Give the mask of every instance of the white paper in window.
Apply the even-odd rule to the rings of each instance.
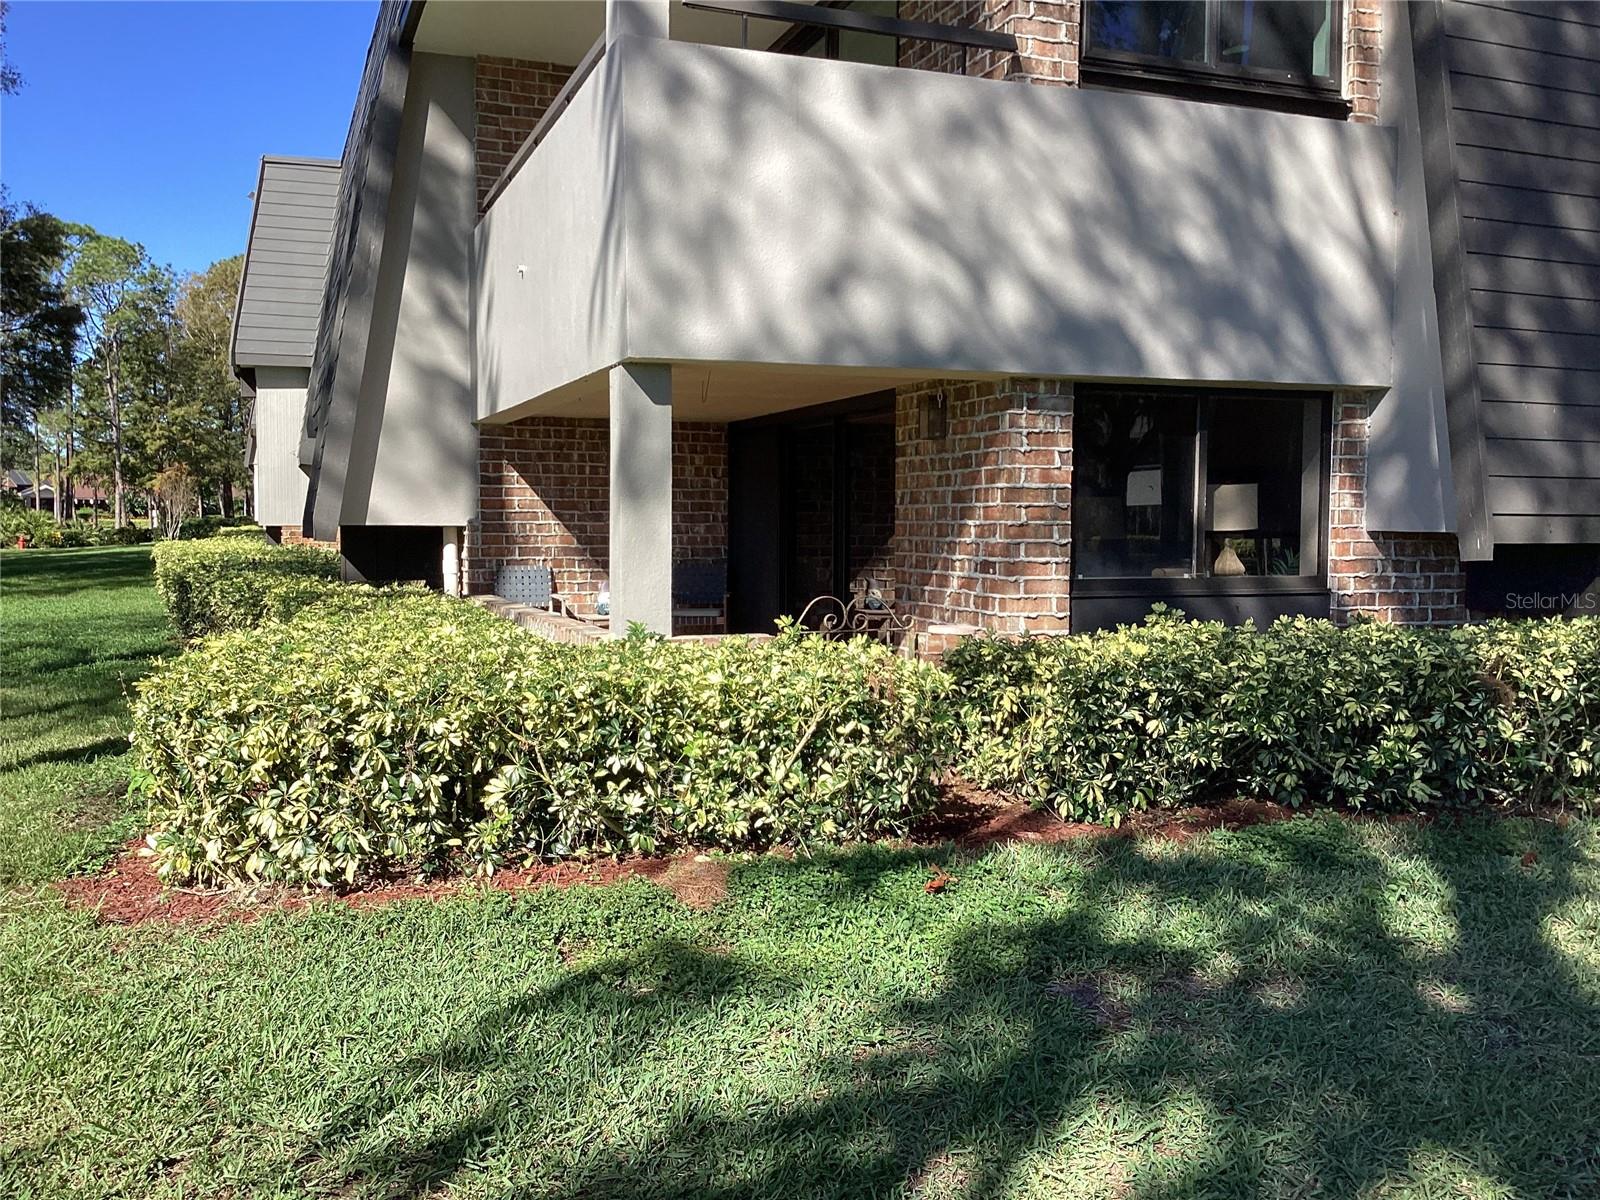
[[[1161,467],[1137,469],[1127,475],[1125,504],[1129,507],[1146,507],[1161,505],[1162,477]]]

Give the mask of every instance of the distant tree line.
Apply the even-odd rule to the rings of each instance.
[[[0,185],[0,470],[21,469],[31,475],[35,490],[50,482],[58,522],[76,518],[74,485],[90,484],[110,498],[112,523],[125,525],[133,508],[152,513],[165,507],[168,524],[181,519],[184,508],[212,505],[225,517],[252,504],[243,456],[249,411],[228,363],[231,323],[243,256],[216,261],[203,272],[181,276],[151,260],[143,247],[12,201]],[[6,54],[5,27],[9,4],[0,0],[0,95],[18,92],[23,79]]]
[[[74,519],[73,485],[92,484],[108,498],[113,524],[126,524],[132,512],[152,510],[159,481],[185,475],[198,504],[229,517],[252,504],[243,456],[249,411],[228,363],[230,328],[243,256],[221,260],[201,272],[182,276],[152,261],[142,246],[13,202],[0,191],[0,452],[0,468],[20,468],[53,488],[57,520]]]

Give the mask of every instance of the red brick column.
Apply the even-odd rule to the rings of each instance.
[[[608,578],[609,520],[609,428],[604,420],[532,418],[506,425],[486,425],[480,429],[480,518],[470,538],[466,583],[470,594],[491,594],[499,565],[507,562],[549,565],[557,594],[581,613],[592,613]],[[727,426],[703,421],[673,424],[673,556],[675,561],[720,561],[727,557]]]
[[[1360,123],[1376,123],[1378,115],[1380,50],[1383,14],[1380,0],[1348,0],[1344,6],[1345,20],[1343,94],[1351,103],[1351,120]]]
[[[972,625],[1007,633],[1065,631],[1069,619],[1071,544],[1071,385],[1051,380],[1012,378],[996,381],[928,381],[898,389],[896,407],[896,518],[894,558],[898,608],[921,628],[934,624]],[[924,428],[923,407],[943,395],[944,435]]]
[[[1342,624],[1358,613],[1393,623],[1429,625],[1455,624],[1466,621],[1465,582],[1456,536],[1449,534],[1368,530],[1365,518],[1369,401],[1363,393],[1351,392],[1336,394],[1330,479],[1330,531],[1328,575],[1333,619]]]

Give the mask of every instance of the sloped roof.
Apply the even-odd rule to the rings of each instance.
[[[338,160],[264,156],[261,162],[249,241],[242,275],[232,336],[231,357],[235,371],[261,366],[310,366],[314,351],[340,176]]]

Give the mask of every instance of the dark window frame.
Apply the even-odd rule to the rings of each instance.
[[[1317,470],[1314,477],[1303,482],[1302,505],[1312,499],[1311,488],[1316,490],[1317,532],[1313,572],[1304,572],[1306,548],[1301,545],[1302,574],[1292,575],[1148,577],[1144,576],[1083,577],[1079,575],[1081,527],[1074,521],[1071,588],[1074,595],[1135,598],[1141,600],[1179,599],[1183,596],[1260,596],[1324,593],[1328,590],[1328,573],[1333,398],[1329,392],[1292,389],[1204,389],[1177,387],[1079,384],[1075,395],[1113,398],[1132,394],[1157,396],[1196,406],[1195,455],[1196,495],[1194,505],[1195,541],[1192,553],[1198,555],[1206,519],[1207,476],[1206,443],[1209,410],[1218,400],[1279,398],[1299,401],[1314,419],[1318,435],[1315,451]]]
[[[1217,62],[1220,35],[1219,0],[1201,0],[1206,6],[1206,62],[1193,62],[1098,47],[1093,42],[1087,1],[1082,16],[1081,80],[1086,85],[1157,92],[1187,98],[1239,104],[1344,119],[1352,109],[1343,93],[1345,8],[1343,0],[1333,0],[1331,18],[1336,35],[1330,48],[1332,67],[1330,76],[1311,76],[1264,68],[1222,65]]]

